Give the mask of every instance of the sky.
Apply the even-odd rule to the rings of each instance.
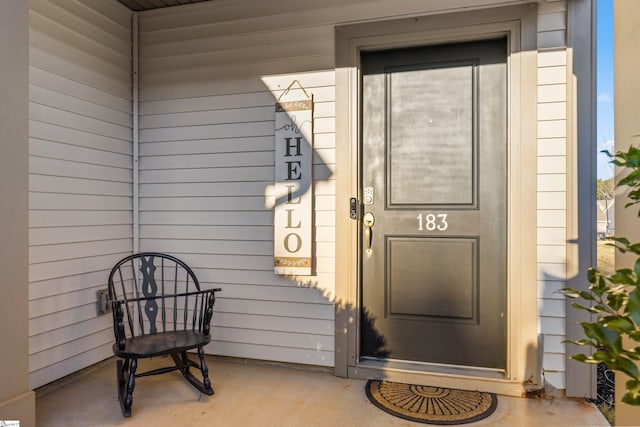
[[[614,94],[613,69],[613,0],[598,0],[597,7],[597,104],[597,138],[598,160],[598,178],[607,179],[613,175],[613,168],[609,161],[608,157],[599,152],[605,148],[613,152],[614,130],[613,98]]]

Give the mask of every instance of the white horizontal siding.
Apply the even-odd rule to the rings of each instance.
[[[228,2],[202,8],[184,8],[177,17],[168,11],[141,14],[140,195],[141,250],[166,250],[179,255],[195,268],[203,285],[223,287],[215,307],[213,342],[207,350],[215,354],[331,366],[334,361],[333,297],[334,293],[335,189],[333,174],[335,167],[335,81],[332,25],[301,25],[285,17],[318,6],[291,1],[289,12],[281,4],[253,2],[249,8]],[[291,279],[273,274],[273,206],[275,102],[285,88],[296,78],[314,98],[314,196],[315,203],[314,276]],[[323,12],[338,16],[339,7],[350,6],[341,1],[323,4]]]
[[[132,250],[132,174],[130,13],[115,2],[74,0],[66,1],[30,1],[29,137],[30,158],[29,169],[29,287],[29,362],[31,387],[35,388],[108,357],[112,340],[111,316],[96,316],[96,290],[105,288],[108,271],[115,261]]]
[[[546,382],[556,389],[565,389],[565,345],[560,343],[566,338],[566,317],[565,298],[559,291],[566,286],[567,267],[567,100],[566,7],[566,1],[552,1],[538,4],[538,66],[538,95],[537,118],[538,122],[537,197],[537,215],[538,307],[540,319],[539,331],[544,337],[543,368]]]
[[[538,4],[538,49],[553,48],[564,48],[566,45],[567,13],[567,6],[565,0],[555,0]]]

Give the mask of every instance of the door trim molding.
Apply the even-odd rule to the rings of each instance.
[[[541,370],[542,360],[538,334],[536,264],[536,161],[537,105],[537,59],[536,6],[523,5],[379,22],[374,22],[336,27],[336,228],[335,375],[358,378],[382,378],[419,384],[476,389],[511,395],[523,395],[527,390],[542,388]],[[508,39],[508,93],[507,230],[508,264],[507,279],[507,368],[504,378],[431,372],[403,366],[374,366],[358,361],[359,311],[359,291],[358,222],[349,218],[349,198],[362,198],[358,193],[360,155],[359,150],[359,112],[360,51],[487,39],[506,35]]]

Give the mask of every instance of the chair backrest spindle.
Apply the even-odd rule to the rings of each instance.
[[[158,253],[140,253],[123,258],[113,269],[109,277],[109,294],[112,301],[119,301],[126,314],[130,336],[142,335],[181,330],[201,330],[206,320],[208,299],[207,294],[200,295],[199,283],[193,272],[185,263],[170,255]],[[169,283],[173,279],[173,286]]]

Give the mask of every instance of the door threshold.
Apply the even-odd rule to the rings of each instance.
[[[527,392],[523,384],[508,378],[505,371],[492,369],[441,365],[397,360],[361,359],[357,365],[348,367],[348,377],[366,380],[370,379],[383,380],[419,385],[467,390],[476,390],[517,397],[525,397]]]
[[[498,379],[506,379],[506,370],[500,369],[454,365],[424,362],[389,359],[361,358],[359,365],[363,367],[369,367],[384,370],[401,370],[437,374]]]

